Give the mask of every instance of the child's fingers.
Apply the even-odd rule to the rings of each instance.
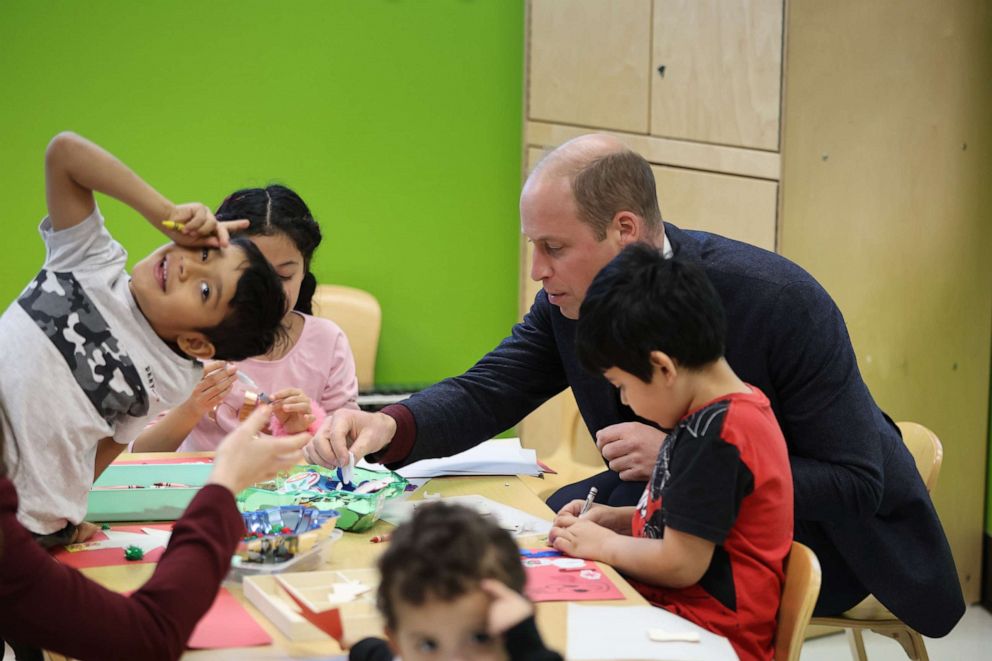
[[[271,407],[267,405],[263,404],[258,406],[245,420],[237,429],[250,435],[256,435],[263,429],[269,420],[271,415]]]
[[[499,580],[488,578],[480,580],[480,586],[482,590],[495,599],[511,596],[518,594],[514,590]]]
[[[298,388],[291,388],[284,388],[276,391],[271,395],[273,400],[286,399],[295,396],[305,396],[302,390]]]
[[[304,458],[303,449],[310,440],[311,436],[307,433],[300,433],[291,436],[275,437],[268,441],[270,450],[273,456],[273,461],[283,467],[290,467],[296,465],[305,463]]]

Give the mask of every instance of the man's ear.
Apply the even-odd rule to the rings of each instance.
[[[669,386],[673,384],[678,375],[678,365],[668,354],[661,351],[656,350],[651,352],[649,358],[651,363],[655,370],[655,378],[661,378],[664,383]]]
[[[204,360],[212,358],[215,353],[215,346],[204,333],[197,332],[181,333],[176,341],[178,346],[182,352],[193,358]]]
[[[627,211],[620,211],[615,214],[612,221],[613,225],[618,231],[621,245],[625,246],[640,241],[644,240],[645,236],[644,222],[642,218],[633,212]]]

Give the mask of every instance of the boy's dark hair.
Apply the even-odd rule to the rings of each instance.
[[[441,503],[431,503],[417,508],[411,520],[397,528],[393,534],[387,550],[379,560],[381,579],[377,595],[378,607],[390,628],[397,627],[396,606],[398,602],[421,606],[430,596],[449,602],[477,588],[482,579],[496,579],[522,594],[526,580],[518,547],[508,532],[500,528],[495,522],[464,506]]]
[[[282,331],[281,323],[286,307],[286,298],[280,279],[273,267],[251,241],[245,238],[235,238],[230,241],[230,245],[241,249],[245,255],[246,265],[237,283],[236,291],[229,304],[230,310],[221,323],[211,328],[197,329],[208,337],[215,347],[214,359],[236,361],[264,354],[269,351]]]
[[[614,366],[649,383],[652,377],[651,352],[657,350],[666,353],[680,365],[690,369],[701,367],[722,357],[724,352],[726,322],[721,300],[704,272],[690,261],[676,257],[667,260],[657,248],[639,242],[627,247],[598,273],[591,284],[580,308],[576,339],[576,349],[579,360],[587,370],[600,374]]]
[[[248,219],[250,223],[249,228],[237,231],[237,236],[270,236],[285,234],[293,243],[303,256],[305,273],[298,298],[294,310],[312,315],[312,300],[316,287],[316,280],[309,269],[312,257],[322,238],[321,230],[305,202],[292,190],[282,185],[274,184],[263,188],[249,188],[238,190],[227,197],[218,208],[215,215],[218,220],[229,220]]]

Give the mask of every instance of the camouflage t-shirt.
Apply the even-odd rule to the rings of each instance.
[[[109,235],[98,208],[81,224],[55,233],[46,217],[39,228],[48,253],[42,270],[0,317],[0,397],[7,415],[5,456],[20,497],[19,521],[32,532],[46,534],[59,530],[69,522],[78,524],[85,516],[88,490],[92,484],[96,449],[100,439],[111,436],[119,443],[128,443],[142,429],[147,418],[186,399],[200,377],[200,368],[190,360],[177,355],[155,333],[138,308],[129,289],[125,249]]]

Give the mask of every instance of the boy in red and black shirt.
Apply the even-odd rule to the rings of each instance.
[[[555,548],[575,556],[607,562],[622,572],[649,601],[728,638],[741,659],[772,659],[777,615],[784,576],[784,561],[791,547],[793,532],[793,487],[785,440],[764,394],[740,380],[723,357],[725,324],[721,301],[703,272],[685,260],[664,258],[656,249],[641,244],[628,247],[594,278],[580,310],[576,341],[578,357],[588,369],[604,375],[620,392],[621,400],[639,415],[669,431],[644,494],[636,507],[615,508],[596,504],[580,517],[582,501],[574,501],[560,511],[549,539]]]

